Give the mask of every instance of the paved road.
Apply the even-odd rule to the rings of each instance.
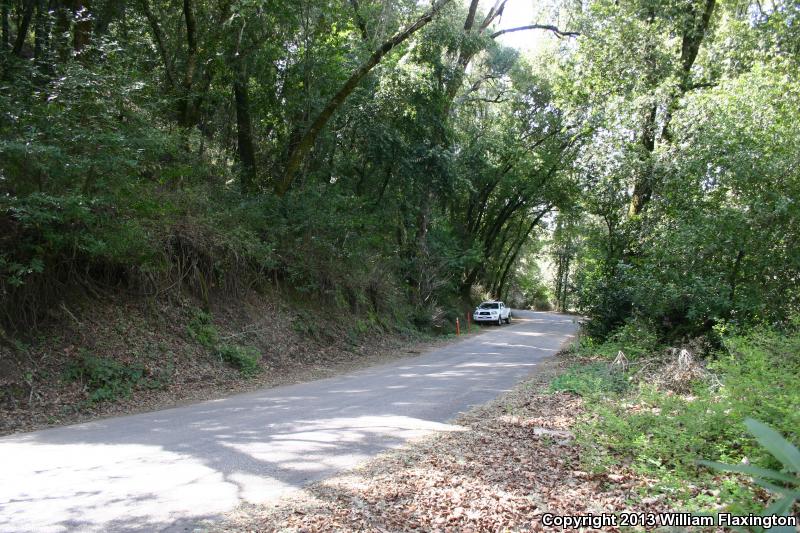
[[[495,397],[536,369],[537,362],[554,353],[577,329],[572,317],[550,313],[514,312],[514,323],[415,357],[329,379],[259,391],[183,407],[0,438],[0,532],[122,531],[192,531],[202,520],[212,520],[244,501],[259,503],[353,466],[387,448],[399,446],[408,439],[437,430],[460,430],[447,422],[470,407]]]

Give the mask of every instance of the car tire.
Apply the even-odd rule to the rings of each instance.
[[[498,317],[497,325],[502,327],[503,321],[502,317]]]
[[[505,320],[506,324],[510,324],[511,316],[510,318],[510,314]]]

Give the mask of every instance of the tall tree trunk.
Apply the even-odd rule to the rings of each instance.
[[[360,7],[358,0],[350,0],[350,3],[353,9],[355,22],[360,31],[362,39],[365,42],[369,40],[368,32],[365,20],[361,14]]]
[[[73,49],[76,53],[80,53],[90,42],[92,28],[91,5],[90,0],[73,0],[73,12],[76,19],[73,34]]]
[[[95,34],[99,36],[106,35],[110,24],[116,20],[124,19],[128,3],[120,1],[118,2],[107,2],[102,5],[102,9],[97,15],[97,19],[95,23]]]
[[[556,256],[557,260],[555,282],[555,290],[556,310],[560,310],[559,305],[560,305],[562,289],[562,283],[564,267],[564,255],[563,250],[559,250]]]
[[[17,33],[13,51],[14,55],[21,57],[22,55],[22,51],[29,29],[35,5],[35,0],[25,0],[23,15],[17,28]]]
[[[710,23],[716,0],[703,0],[702,12],[697,13],[694,3],[690,3],[689,12],[682,36],[680,64],[680,79],[675,94],[671,95],[662,129],[662,137],[666,140],[670,139],[669,127],[671,120],[673,109],[677,100],[687,92],[691,75],[691,71]],[[647,160],[644,173],[637,179],[629,207],[629,216],[634,216],[640,214],[652,196],[653,190],[652,160]],[[642,136],[642,141],[648,157],[653,153],[655,148],[656,108],[654,104],[646,118]]]
[[[725,315],[730,316],[735,307],[737,283],[742,260],[744,259],[745,253],[743,249],[739,249],[733,264],[729,280],[729,308]]]
[[[571,260],[571,255],[566,254],[564,258],[564,263],[562,271],[562,279],[560,280],[561,290],[560,299],[557,303],[558,310],[563,312],[567,310],[567,304],[568,288]]]
[[[630,216],[638,215],[643,209],[646,203],[649,201],[652,194],[653,165],[652,158],[655,146],[655,135],[657,106],[652,105],[645,119],[641,139],[641,144],[644,150],[645,156],[644,168],[636,181],[630,202],[629,211]]]
[[[37,63],[43,63],[43,59],[47,46],[47,37],[49,28],[47,26],[47,15],[46,0],[37,0],[35,24],[35,34],[34,57]]]
[[[538,213],[538,214],[527,228],[512,245],[513,253],[507,262],[501,276],[499,285],[497,291],[498,296],[502,297],[511,267],[515,264],[522,247],[532,231],[545,215],[551,211],[552,206],[550,206]]]
[[[450,0],[437,0],[430,10],[424,14],[412,24],[393,36],[374,51],[367,60],[360,65],[320,112],[307,130],[290,152],[283,177],[276,185],[275,190],[278,195],[282,195],[286,193],[296,177],[301,165],[312,148],[318,136],[335,112],[356,88],[364,77],[381,61],[384,56],[397,46],[402,43],[423,27],[429,23]]]
[[[497,0],[477,29],[475,29],[475,21],[479,0],[471,0],[463,29],[464,33],[462,36],[463,41],[460,46],[455,68],[445,88],[446,96],[444,106],[444,116],[448,117],[456,95],[461,86],[468,66],[472,59],[480,50],[476,47],[472,46],[468,47],[464,45],[470,34],[475,31],[479,34],[483,33],[488,27],[497,17],[502,15],[507,0]]]
[[[150,6],[149,0],[140,0],[140,5],[149,24],[152,37],[164,65],[165,73],[169,86],[173,90],[177,90],[175,75],[173,65],[166,47],[162,31],[158,19],[153,12]]]
[[[233,87],[237,124],[238,153],[242,169],[240,185],[243,193],[250,193],[255,189],[256,169],[255,150],[252,135],[247,69],[243,59],[239,58],[235,60],[235,71],[233,82]]]
[[[704,0],[703,10],[698,17],[693,5],[691,9],[692,14],[682,36],[681,51],[681,70],[679,83],[675,94],[668,105],[662,131],[662,138],[671,142],[670,124],[675,105],[678,99],[690,90],[691,71],[706,33],[708,29],[715,5],[715,0]]]
[[[9,5],[11,0],[0,0],[1,3],[0,8],[1,11],[0,16],[2,19],[2,50],[5,51],[9,49],[10,45],[10,35],[9,12]]]
[[[193,125],[195,117],[195,100],[193,94],[193,87],[195,72],[197,64],[197,29],[192,0],[183,0],[183,10],[185,21],[187,45],[187,56],[183,82],[183,92],[180,111],[180,122],[185,128]]]
[[[70,55],[71,45],[65,37],[69,33],[71,22],[71,0],[52,0],[51,9],[55,12],[55,21],[53,31],[53,43],[50,45],[55,48],[60,63],[65,63],[68,59]]]

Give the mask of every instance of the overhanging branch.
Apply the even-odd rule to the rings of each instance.
[[[580,32],[566,31],[561,30],[555,26],[551,25],[535,24],[500,30],[491,34],[491,38],[496,38],[504,34],[521,31],[538,29],[550,31],[559,37],[576,37],[580,35]]]

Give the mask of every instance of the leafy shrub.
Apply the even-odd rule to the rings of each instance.
[[[615,357],[620,349],[623,351],[629,359],[652,354],[658,350],[659,346],[658,336],[653,326],[645,321],[633,319],[628,321],[613,332],[610,336],[608,342],[610,350],[606,349],[606,353]]]
[[[643,383],[621,398],[593,403],[578,429],[579,440],[584,446],[584,460],[593,468],[605,469],[620,463],[628,464],[637,471],[660,480],[655,490],[667,490],[677,497],[688,497],[687,483],[715,483],[694,463],[699,457],[737,464],[745,458],[771,468],[781,469],[777,459],[738,429],[746,418],[759,417],[785,435],[796,437],[800,421],[800,384],[796,378],[800,373],[800,333],[762,329],[748,334],[724,339],[726,350],[709,367],[718,374],[719,383],[713,387],[707,382],[696,382],[691,394],[680,395]],[[603,388],[596,369],[569,373],[554,383],[554,387],[590,395]],[[738,511],[758,511],[757,497],[753,488],[726,484],[720,498],[738,502]],[[703,502],[698,500],[691,505],[702,506]]]
[[[133,388],[145,379],[145,368],[140,365],[128,366],[111,359],[94,356],[84,352],[80,359],[71,363],[67,369],[65,377],[69,380],[82,382],[87,388],[90,394],[89,401],[94,402],[113,400],[121,396],[129,396]]]
[[[767,469],[750,465],[732,465],[703,460],[698,463],[719,470],[750,475],[757,484],[768,489],[778,498],[768,507],[763,511],[763,515],[789,516],[795,502],[800,501],[800,450],[775,430],[756,420],[749,418],[744,422],[749,431],[764,449],[770,453],[781,466],[781,471]],[[795,531],[795,527],[790,527],[785,530],[791,532]]]
[[[190,337],[196,341],[201,345],[208,348],[212,348],[217,345],[219,337],[218,332],[212,321],[212,316],[208,313],[199,309],[193,309],[190,314],[191,318],[187,326],[187,331]]]
[[[585,441],[600,445],[609,453],[626,461],[631,461],[635,469],[650,474],[656,474],[664,467],[683,475],[694,468],[694,460],[698,457],[720,453],[719,443],[735,439],[735,431],[731,431],[725,406],[716,401],[708,390],[698,390],[696,395],[686,397],[664,393],[649,385],[642,385],[631,395],[619,401],[604,402],[592,409],[592,415],[581,429]]]
[[[658,337],[654,327],[645,321],[637,320],[629,320],[614,330],[602,340],[598,340],[590,335],[585,335],[580,338],[579,342],[574,345],[573,351],[580,355],[590,357],[601,356],[606,359],[613,360],[621,350],[629,360],[633,360],[645,356],[654,354],[662,349],[659,343]]]
[[[747,417],[762,420],[783,434],[796,435],[800,426],[800,385],[797,378],[800,374],[800,332],[782,332],[765,329],[759,329],[745,335],[725,339],[724,344],[727,350],[708,366],[719,373],[723,385],[719,393],[729,412],[732,421],[739,423]],[[780,466],[760,447],[748,446],[747,451],[749,457],[772,467]]]
[[[252,376],[258,373],[260,370],[259,362],[262,354],[255,347],[223,344],[218,347],[216,352],[219,358],[223,361],[238,369],[244,376]]]

